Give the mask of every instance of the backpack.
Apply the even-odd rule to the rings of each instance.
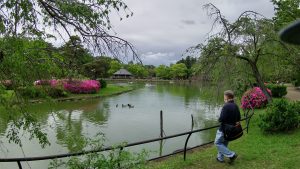
[[[241,126],[241,124],[237,123],[239,124],[234,125],[228,124],[224,124],[224,139],[228,141],[232,141],[237,139],[241,137],[243,134],[243,130]]]

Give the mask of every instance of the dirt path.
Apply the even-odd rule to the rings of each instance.
[[[291,100],[296,101],[300,101],[300,89],[293,86],[289,84],[287,86],[287,95],[285,97]]]

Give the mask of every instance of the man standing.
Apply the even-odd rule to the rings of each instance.
[[[222,109],[221,112],[219,119],[219,122],[221,122],[221,126],[220,127],[217,131],[215,140],[215,144],[218,150],[217,159],[218,162],[224,163],[224,157],[228,157],[230,159],[230,163],[231,163],[236,159],[238,155],[234,152],[228,149],[228,143],[229,142],[224,139],[224,134],[225,124],[236,125],[241,119],[239,108],[234,102],[234,95],[233,91],[229,90],[228,90],[224,92],[224,100],[225,104]]]

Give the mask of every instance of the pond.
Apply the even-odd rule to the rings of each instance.
[[[194,129],[208,127],[217,124],[217,120],[222,102],[222,98],[211,93],[216,93],[216,89],[195,84],[193,85],[189,84],[149,83],[147,84],[139,84],[139,88],[133,91],[116,96],[104,98],[81,101],[34,104],[30,106],[29,111],[37,116],[39,121],[43,124],[42,128],[48,135],[51,145],[43,149],[39,144],[37,140],[28,140],[29,136],[25,132],[22,136],[23,145],[22,149],[17,145],[13,144],[9,144],[5,136],[10,122],[7,120],[7,116],[2,112],[0,115],[0,143],[1,158],[15,157],[51,155],[70,152],[75,152],[83,150],[84,146],[81,141],[85,138],[92,138],[98,133],[105,133],[105,145],[114,145],[125,141],[129,143],[160,137],[160,111],[163,110],[164,124],[164,134],[170,135],[191,130],[191,115],[194,115]],[[183,148],[186,136],[182,136],[164,141],[161,152],[159,142],[150,143],[140,146],[133,147],[129,150],[138,152],[144,149],[150,151],[150,158],[169,153]],[[193,134],[188,145],[190,147],[213,140],[215,133],[215,129],[203,132]],[[50,161],[42,161],[23,163],[23,166],[34,169],[47,168]],[[16,163],[0,163],[0,169],[8,169],[17,167]],[[129,104],[135,107],[121,106]]]

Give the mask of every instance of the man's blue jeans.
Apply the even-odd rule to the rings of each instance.
[[[224,133],[222,132],[218,129],[216,135],[215,142],[214,142],[218,150],[218,152],[217,156],[218,160],[223,161],[224,161],[224,156],[230,158],[234,156],[235,154],[235,152],[229,150],[227,146],[228,146],[228,140],[227,142],[224,138]]]

